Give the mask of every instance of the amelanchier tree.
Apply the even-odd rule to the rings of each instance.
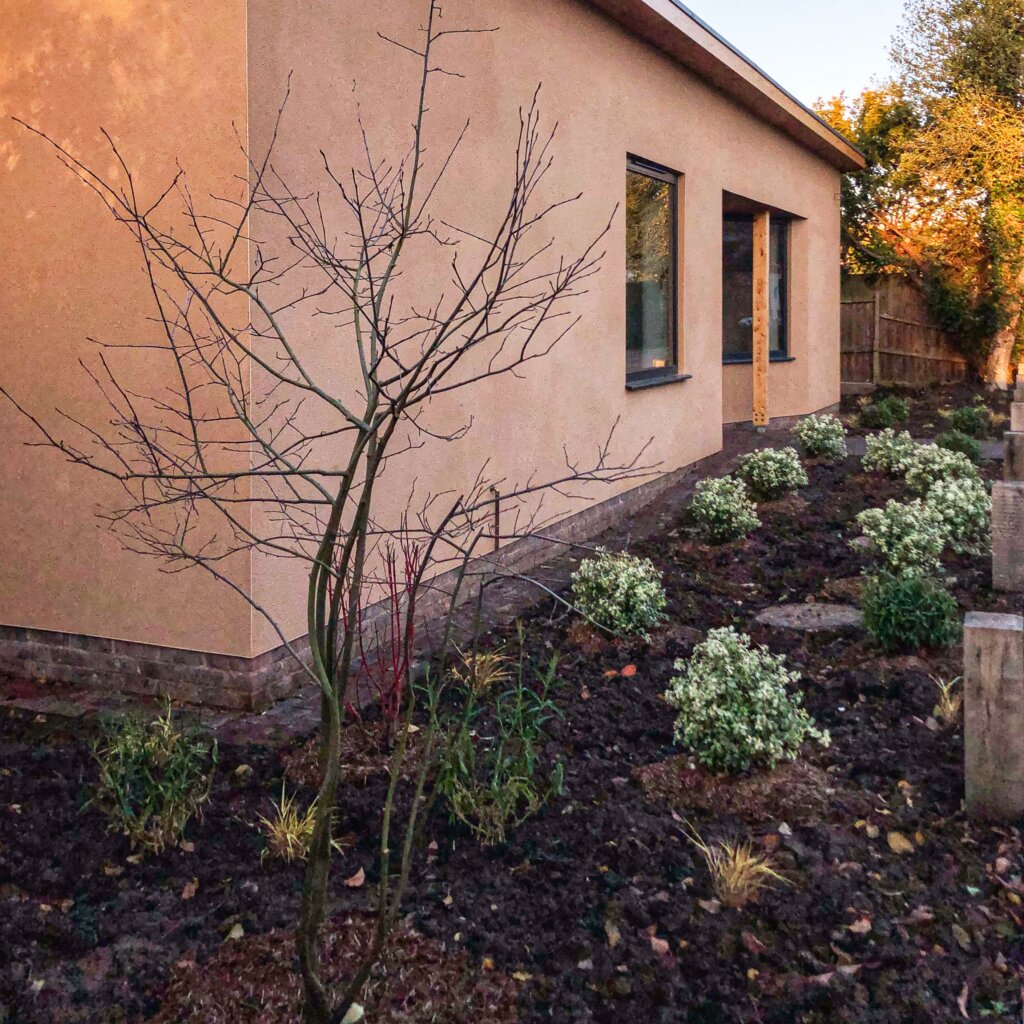
[[[872,164],[866,171],[849,176],[843,192],[845,261],[853,272],[903,273],[921,289],[938,324],[959,339],[965,354],[993,385],[1008,387],[1020,356],[1024,289],[1024,0],[907,0],[903,24],[892,45],[894,79],[851,100],[841,96],[819,104],[819,113],[863,148]]]
[[[442,589],[449,612],[435,649],[434,702],[445,684],[443,663],[452,640],[451,615],[465,585],[479,586],[481,574],[509,572],[493,551],[492,486],[484,468],[462,493],[430,493],[401,515],[380,497],[380,475],[397,461],[415,459],[423,446],[453,443],[470,429],[469,421],[452,426],[450,396],[517,373],[552,350],[578,320],[571,309],[599,267],[606,224],[580,252],[562,254],[548,232],[553,213],[580,196],[545,200],[542,185],[552,162],[554,131],[542,129],[537,93],[521,112],[505,201],[488,233],[461,229],[431,213],[468,124],[428,174],[425,153],[430,90],[436,75],[456,74],[438,64],[438,45],[476,30],[442,27],[438,1],[430,0],[425,22],[409,41],[389,40],[420,67],[408,149],[394,161],[375,154],[370,125],[358,124],[366,155],[359,168],[339,170],[323,154],[309,154],[321,180],[290,183],[274,164],[281,114],[266,154],[250,161],[250,184],[244,201],[196,206],[181,173],[157,197],[140,196],[129,164],[113,143],[119,182],[87,166],[38,128],[33,128],[133,236],[150,286],[157,337],[101,345],[91,377],[107,406],[99,422],[84,423],[24,408],[46,446],[119,484],[124,501],[105,512],[129,548],[161,560],[169,570],[205,571],[249,601],[291,647],[275,612],[236,582],[229,567],[236,555],[257,553],[292,561],[307,574],[308,659],[292,648],[321,695],[321,782],[297,928],[308,1024],[337,1023],[349,1013],[397,918],[430,788],[433,754],[444,741],[431,726],[421,733],[413,799],[395,811],[416,696],[411,675],[419,600],[427,590]],[[339,752],[349,699],[361,667],[372,680],[395,727],[392,778],[382,812],[376,937],[359,968],[340,991],[328,991],[321,977],[320,938],[328,913],[333,819],[339,794]],[[578,494],[581,484],[618,482],[650,474],[641,451],[617,461],[613,457],[614,424],[589,459],[570,459],[551,478],[501,483],[505,540],[537,532],[544,493]],[[367,611],[376,602],[386,608],[383,652],[367,642]],[[448,272],[430,301],[423,269],[440,265]],[[138,366],[157,382],[140,391]],[[252,230],[256,221],[277,243],[261,241]]]

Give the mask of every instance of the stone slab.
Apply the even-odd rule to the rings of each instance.
[[[1014,432],[1024,432],[1024,402],[1014,400],[1010,407],[1010,429]]]
[[[842,604],[816,602],[810,603],[778,605],[762,611],[756,618],[759,623],[777,628],[809,632],[830,631],[840,631],[860,628],[864,622],[861,613],[857,608]]]
[[[1005,447],[1004,468],[1004,480],[1009,481],[1024,481],[1024,432],[1006,432],[1004,436]]]

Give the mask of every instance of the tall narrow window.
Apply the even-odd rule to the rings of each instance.
[[[725,361],[743,362],[752,359],[753,321],[753,217],[745,215],[731,214],[725,216],[723,224],[723,356]],[[788,271],[787,263],[789,222],[786,218],[772,216],[769,243],[769,355],[776,358],[786,357],[788,349],[787,326]]]
[[[626,359],[627,380],[633,381],[672,375],[677,370],[676,315],[678,177],[665,169],[630,158],[627,167],[626,190]]]

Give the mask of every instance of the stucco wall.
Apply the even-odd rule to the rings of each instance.
[[[507,195],[519,110],[539,82],[545,122],[559,122],[548,196],[585,195],[558,219],[557,246],[571,252],[597,234],[617,205],[601,271],[575,306],[583,320],[552,354],[524,371],[524,379],[487,383],[449,407],[431,410],[434,427],[456,424],[472,409],[473,431],[457,445],[430,445],[388,472],[381,498],[396,511],[403,509],[414,477],[438,490],[464,488],[487,458],[491,475],[514,481],[559,470],[563,445],[584,455],[618,418],[617,452],[628,455],[652,439],[647,459],[667,472],[705,456],[720,447],[722,422],[750,418],[750,367],[721,366],[721,225],[723,189],[804,217],[792,234],[791,349],[796,361],[770,368],[771,415],[789,415],[819,408],[838,399],[838,173],[580,0],[496,0],[488,5],[452,0],[444,4],[445,24],[500,30],[447,40],[438,58],[464,78],[438,77],[430,104],[428,163],[435,165],[467,117],[470,131],[438,199],[438,213],[480,231],[488,227]],[[275,163],[297,191],[325,183],[313,157],[322,147],[338,170],[361,161],[354,125],[358,105],[379,155],[394,160],[402,156],[415,106],[416,61],[378,38],[377,33],[410,40],[424,20],[426,0],[399,0],[387,5],[311,0],[298,10],[267,0],[249,0],[250,124],[256,151],[265,143],[290,71],[294,77]],[[668,166],[684,174],[681,210],[681,364],[693,380],[635,393],[624,388],[624,196],[627,152]],[[254,560],[255,593],[283,614],[289,633],[302,633],[302,580],[280,563]],[[338,350],[329,331],[313,326],[303,340],[311,356]],[[421,298],[442,286],[441,262],[413,274]],[[353,362],[320,365],[327,379],[354,380]],[[253,647],[261,651],[276,641],[254,618]],[[577,506],[556,497],[548,501],[548,513],[567,513]],[[595,500],[611,492],[594,488]]]
[[[88,336],[116,343],[152,339],[159,334],[145,319],[153,305],[131,237],[43,143],[9,119],[14,115],[34,124],[103,173],[123,183],[99,130],[105,127],[122,147],[143,196],[154,196],[170,182],[180,161],[197,194],[236,192],[245,168],[235,132],[246,135],[245,0],[4,0],[0,42],[0,324],[0,382],[28,408],[56,425],[55,406],[94,424],[103,414],[78,360],[96,355]],[[168,576],[152,561],[127,552],[93,512],[118,500],[116,487],[47,451],[22,445],[33,433],[9,405],[0,401],[0,622],[226,653],[249,653],[250,616],[247,604],[197,573]],[[135,361],[129,381],[166,372],[166,362],[155,356]],[[248,583],[247,560],[231,569],[238,581]]]
[[[618,418],[615,455],[626,460],[650,440],[644,461],[667,473],[719,449],[724,421],[749,418],[751,367],[721,367],[721,219],[723,190],[797,214],[791,251],[790,363],[771,366],[770,414],[791,415],[826,406],[838,398],[838,173],[580,0],[445,0],[445,22],[499,31],[448,39],[439,57],[464,78],[440,77],[430,103],[428,170],[442,156],[467,117],[471,128],[437,200],[436,214],[477,231],[490,227],[508,194],[519,114],[540,82],[544,124],[560,122],[545,197],[584,196],[551,222],[557,251],[576,252],[600,231],[617,206],[601,270],[573,307],[582,322],[543,362],[430,409],[430,426],[440,431],[474,418],[471,433],[456,444],[430,444],[388,470],[380,497],[394,517],[406,508],[414,479],[432,491],[465,489],[484,463],[505,491],[531,476],[557,475],[564,466],[562,445],[585,462]],[[0,383],[43,416],[56,406],[93,423],[101,412],[77,360],[91,354],[90,335],[115,342],[151,338],[150,295],[131,240],[88,191],[8,115],[34,122],[106,174],[118,173],[98,131],[105,126],[123,148],[143,194],[156,194],[182,164],[194,195],[236,194],[246,169],[235,132],[258,154],[265,145],[290,72],[295,72],[275,164],[298,191],[327,185],[318,156],[321,147],[340,171],[360,161],[357,104],[380,156],[403,156],[415,103],[416,61],[378,38],[377,32],[408,39],[424,19],[426,0],[368,4],[360,0],[222,0],[214,5],[193,0],[8,0],[0,46],[0,309],[6,340],[0,348]],[[125,551],[92,513],[118,499],[110,484],[23,442],[32,435],[24,419],[0,403],[0,622],[230,654],[255,655],[278,644],[277,637],[243,601],[197,572],[167,576],[151,561]],[[633,393],[624,388],[624,195],[627,152],[682,172],[680,356],[690,381]],[[304,634],[304,573],[278,560],[252,559],[231,566],[233,578],[274,610],[291,636]],[[289,323],[325,384],[352,389],[355,365],[322,321]],[[425,257],[408,267],[406,301],[437,295],[443,262]],[[138,361],[131,372],[157,380],[167,366],[156,355]],[[579,502],[552,495],[543,508],[547,518],[578,510]],[[272,224],[256,222],[253,234],[275,241]],[[616,489],[594,487],[592,500],[608,498]]]

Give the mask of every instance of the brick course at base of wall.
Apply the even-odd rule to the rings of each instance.
[[[208,706],[244,710],[261,710],[296,689],[308,677],[284,645],[254,658],[200,652],[78,634],[0,625],[0,675],[37,679],[134,694],[161,696]],[[704,475],[711,460],[722,458],[722,452],[707,459],[659,477],[562,520],[545,531],[544,538],[523,538],[480,560],[497,572],[524,573],[548,560],[561,546],[593,539],[618,522],[647,505],[687,477]],[[427,598],[420,601],[419,615],[427,627],[446,613],[445,585],[453,581],[450,573],[433,580]],[[755,435],[745,425],[726,426],[726,436]],[[308,637],[293,640],[292,646],[301,657],[309,654]],[[472,599],[478,588],[466,584],[460,598],[463,603]],[[789,426],[796,418],[772,421],[772,429]],[[386,615],[387,608],[380,604],[371,619]]]

